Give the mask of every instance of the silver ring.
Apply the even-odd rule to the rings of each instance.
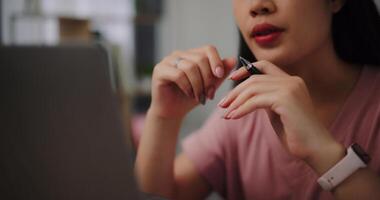
[[[179,63],[183,60],[185,60],[183,58],[179,57],[175,59],[174,64],[175,68],[178,68]]]

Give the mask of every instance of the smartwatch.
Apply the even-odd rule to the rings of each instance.
[[[360,168],[366,167],[370,160],[370,156],[356,143],[353,143],[347,150],[346,156],[319,178],[317,181],[321,187],[325,190],[329,191],[337,186],[356,171]]]

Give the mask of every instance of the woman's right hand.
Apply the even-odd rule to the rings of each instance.
[[[221,59],[215,47],[211,46],[206,46],[200,48],[192,49],[185,51],[176,51],[166,57],[159,63],[154,68],[152,79],[152,101],[150,111],[151,112],[160,117],[170,119],[181,119],[193,108],[200,103],[205,104],[206,98],[213,99],[217,88],[221,85],[222,82],[234,67],[236,62],[235,58]]]

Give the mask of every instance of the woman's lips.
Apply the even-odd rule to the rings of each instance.
[[[254,27],[251,32],[250,36],[254,38],[256,42],[257,43],[262,46],[267,46],[273,44],[281,35],[284,31],[284,29],[267,23],[263,23],[265,24],[259,24]]]

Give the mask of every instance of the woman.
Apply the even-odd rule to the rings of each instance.
[[[176,51],[162,60],[153,70],[152,99],[137,157],[136,172],[141,186],[144,191],[173,199],[203,199],[214,189],[228,199],[380,199],[380,70],[372,65],[380,65],[378,57],[380,42],[377,38],[380,33],[379,15],[372,0],[233,0],[234,14],[243,39],[241,54],[257,61],[253,63],[264,75],[251,75],[243,67],[235,71],[228,78],[242,82],[227,94],[215,112],[201,129],[187,138],[183,145],[185,152],[174,158],[177,137],[184,115],[200,103],[205,103],[206,98],[213,99],[216,90],[227,77],[237,62],[234,58],[221,58],[214,47],[209,46],[183,51]],[[352,152],[345,150],[353,143],[358,143],[373,159],[367,166],[349,173],[344,170],[336,171],[325,180],[325,190],[317,183],[329,172]],[[348,176],[339,184],[329,179],[343,175]],[[344,167],[352,167],[355,163],[350,162]],[[356,158],[364,159],[359,154],[355,153]]]

